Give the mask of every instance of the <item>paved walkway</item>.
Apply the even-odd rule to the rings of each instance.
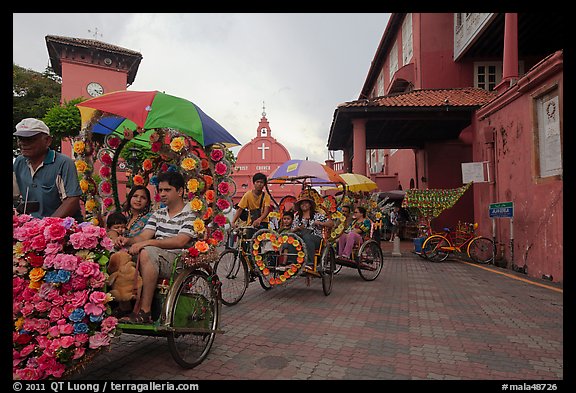
[[[308,287],[305,278],[299,277],[289,284],[265,292],[257,282],[251,284],[241,302],[234,306],[222,308],[221,327],[226,332],[218,335],[206,360],[194,369],[184,371],[171,358],[166,339],[124,334],[115,339],[110,351],[99,355],[76,379],[99,380],[327,380],[445,380],[563,380],[563,289],[543,280],[528,280],[525,276],[497,268],[485,269],[473,264],[450,259],[441,263],[431,263],[411,253],[412,243],[403,241],[401,257],[391,257],[392,243],[382,242],[386,262],[380,276],[373,282],[364,281],[355,270],[344,267],[335,278],[332,294],[324,297],[320,280],[314,279]]]

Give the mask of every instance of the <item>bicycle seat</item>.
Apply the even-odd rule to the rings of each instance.
[[[445,227],[444,226],[443,231],[447,232],[451,232],[451,229],[447,227]]]

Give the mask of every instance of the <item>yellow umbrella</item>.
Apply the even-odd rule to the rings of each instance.
[[[354,192],[358,192],[363,191],[368,192],[373,190],[378,189],[377,184],[369,178],[363,175],[352,173],[339,174],[346,184],[349,191]],[[325,191],[337,189],[342,190],[342,185],[337,187],[321,187],[322,190]]]

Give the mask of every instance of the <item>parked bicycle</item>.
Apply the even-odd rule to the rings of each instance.
[[[460,254],[466,254],[472,261],[482,264],[487,264],[494,261],[495,253],[494,242],[490,239],[482,236],[476,235],[477,223],[472,224],[468,223],[458,223],[458,228],[454,231],[449,228],[443,228],[444,234],[434,234],[426,238],[422,247],[422,255],[427,259],[433,262],[441,262],[447,259],[450,254],[456,252]]]

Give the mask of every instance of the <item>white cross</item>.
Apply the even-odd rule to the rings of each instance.
[[[262,150],[262,160],[265,160],[265,150],[271,149],[269,148],[271,147],[267,147],[264,142],[263,142],[261,147],[256,148]]]

